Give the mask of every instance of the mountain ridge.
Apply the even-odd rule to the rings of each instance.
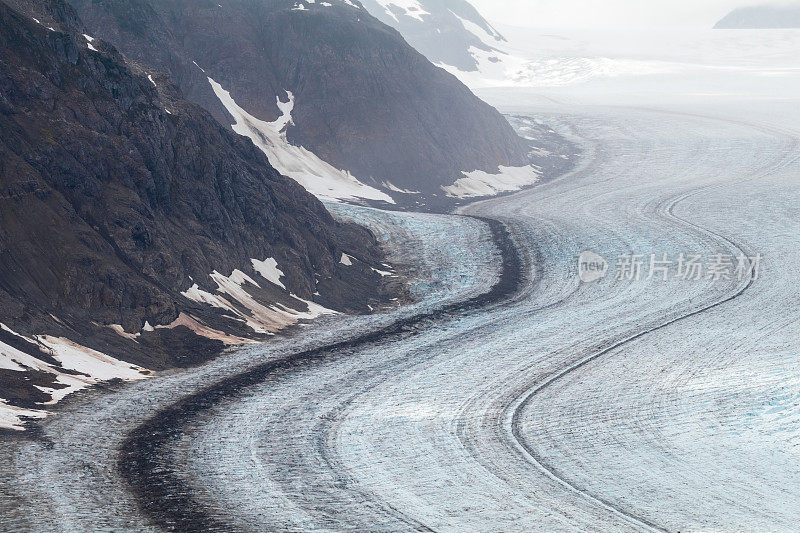
[[[336,221],[321,202],[272,167],[264,154],[246,139],[231,132],[200,107],[186,100],[167,77],[150,74],[127,62],[111,45],[75,27],[74,12],[58,0],[0,0],[0,317],[0,426],[18,428],[18,415],[39,416],[43,406],[83,387],[113,378],[137,379],[154,370],[199,364],[230,346],[263,340],[299,322],[335,312],[366,313],[400,293],[397,283],[384,278],[383,254],[374,236],[362,227]]]
[[[785,29],[800,28],[800,4],[764,4],[735,9],[715,24],[714,29]]]
[[[501,53],[496,47],[507,41],[467,0],[411,0],[403,3],[403,8],[391,0],[362,0],[362,4],[374,16],[386,24],[398,30],[408,42],[435,64],[444,64],[466,72],[475,72],[480,67],[472,49],[488,54]]]
[[[141,7],[134,30],[125,30],[119,23],[131,0],[70,0],[93,33],[115,44],[127,57],[170,73],[190,99],[209,109],[226,126],[235,121],[209,85],[209,78],[221,86],[238,106],[258,120],[269,123],[281,116],[275,98],[285,101],[287,93],[294,95],[294,109],[285,133],[290,145],[306,148],[331,166],[350,173],[365,185],[379,190],[408,205],[414,205],[421,197],[396,191],[422,192],[429,202],[434,195],[446,198],[441,188],[451,185],[469,171],[496,172],[500,166],[528,166],[533,160],[530,142],[520,137],[495,109],[481,101],[452,75],[438,68],[408,44],[398,32],[374,18],[357,2],[304,3],[287,0],[228,0],[224,2],[165,0],[157,3],[135,2]]]

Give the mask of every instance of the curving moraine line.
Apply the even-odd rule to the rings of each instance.
[[[569,490],[611,512],[632,524],[649,531],[669,532],[669,530],[612,502],[601,495],[593,492],[570,481],[556,466],[549,463],[526,438],[522,431],[520,421],[523,413],[538,395],[559,381],[589,364],[626,345],[675,324],[717,308],[738,298],[747,292],[757,280],[757,273],[751,268],[751,274],[746,283],[731,294],[717,301],[649,328],[645,329],[623,339],[613,342],[604,348],[550,375],[511,404],[510,415],[510,430],[515,444],[531,463],[545,475]],[[743,245],[736,243],[731,239],[673,214],[675,207],[681,202],[710,188],[720,187],[719,183],[696,189],[680,195],[666,203],[662,216],[676,221],[699,232],[709,235],[746,256],[748,253]],[[745,122],[716,119],[722,121],[747,126],[757,130],[788,135],[791,142],[789,153],[794,154],[800,143],[800,139],[786,131]],[[769,174],[798,160],[797,156],[779,158],[758,175],[748,177],[739,181],[749,181]],[[682,113],[682,115],[710,119],[711,117],[696,114]]]
[[[483,294],[409,317],[353,339],[294,354],[281,359],[260,365],[243,373],[232,376],[184,398],[160,411],[129,434],[121,447],[118,468],[145,516],[156,526],[171,531],[235,531],[234,527],[211,515],[193,495],[191,487],[167,461],[163,461],[172,445],[181,439],[187,426],[217,405],[242,395],[249,388],[260,384],[274,376],[300,370],[341,355],[350,350],[385,341],[396,341],[429,329],[437,323],[485,309],[514,297],[525,281],[527,269],[524,259],[505,225],[497,220],[479,217],[470,217],[483,221],[490,228],[493,242],[501,254],[502,265],[498,282]],[[388,506],[383,506],[385,514],[397,520],[407,529],[417,531],[433,531],[428,527]]]

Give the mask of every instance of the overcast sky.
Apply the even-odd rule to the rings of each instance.
[[[765,3],[765,0],[499,0],[471,0],[472,4],[490,21],[517,26],[536,27],[597,27],[601,28],[616,27],[693,27],[708,28],[734,8],[749,5]]]

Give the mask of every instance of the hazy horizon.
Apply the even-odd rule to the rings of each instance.
[[[800,5],[797,1],[772,2],[752,0],[650,0],[643,2],[636,0],[607,0],[601,3],[591,0],[472,0],[472,4],[491,22],[515,26],[543,28],[665,28],[675,27],[692,28],[711,28],[717,21],[735,8],[763,4],[789,4]]]

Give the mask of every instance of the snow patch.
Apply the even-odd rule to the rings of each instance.
[[[94,381],[99,381],[115,379],[132,380],[142,379],[144,373],[149,373],[146,369],[120,361],[95,350],[84,347],[66,338],[46,336],[37,336],[37,340],[50,350],[52,356],[66,369],[73,370],[90,377]]]
[[[348,254],[343,253],[340,260],[340,264],[347,266],[352,266],[353,264],[354,259],[353,257],[348,255]]]
[[[402,189],[396,186],[388,181],[384,181],[382,184],[384,188],[390,191],[399,193],[404,194],[421,194],[421,192],[417,191]]]
[[[9,429],[17,431],[24,431],[24,423],[22,417],[41,419],[46,416],[45,411],[24,409],[8,405],[5,400],[0,399],[0,428],[5,429]]]
[[[474,35],[485,44],[492,46],[491,42],[503,41],[502,36],[498,33],[491,34],[475,22],[462,18],[451,10],[447,10],[458,19],[464,28],[466,30]]]
[[[228,301],[221,297],[208,292],[201,289],[197,283],[195,283],[186,291],[182,292],[181,295],[193,301],[228,311],[236,315],[240,314],[238,310]]]
[[[138,343],[138,339],[141,335],[141,332],[135,333],[136,334],[131,333],[127,333],[122,325],[118,324],[111,324],[107,326],[120,336],[127,339],[131,340]]]
[[[143,379],[150,374],[149,370],[115,359],[95,350],[85,347],[65,338],[48,336],[24,337],[0,323],[0,329],[20,338],[53,357],[61,366],[54,366],[42,360],[3,343],[0,343],[0,368],[19,372],[38,371],[55,375],[54,381],[63,387],[56,389],[44,387],[35,387],[50,396],[51,400],[42,404],[44,406],[55,404],[71,394],[99,382],[115,379],[130,381]],[[21,409],[10,405],[0,397],[0,428],[24,431],[22,417],[43,418],[48,414],[42,410]],[[64,373],[70,369],[72,373]]]
[[[395,11],[398,10],[402,11],[401,15],[413,18],[424,23],[423,16],[426,15],[430,15],[430,13],[425,11],[418,0],[376,0],[385,10],[388,15],[392,17],[395,21],[399,21]]]
[[[287,90],[288,102],[283,102],[279,97],[275,97],[282,115],[273,122],[265,122],[250,115],[233,100],[229,92],[223,89],[221,85],[209,77],[208,79],[215,93],[236,122],[232,127],[235,132],[251,139],[255,145],[267,155],[272,165],[281,173],[295,180],[309,192],[321,199],[335,201],[364,199],[382,201],[393,204],[394,200],[385,193],[361,183],[351,173],[336,168],[322,160],[306,148],[291,145],[286,138],[286,128],[292,121],[291,113],[294,107],[294,95]]]
[[[204,324],[194,316],[182,312],[177,319],[170,324],[165,326],[157,326],[157,329],[173,329],[181,326],[186,327],[199,336],[214,340],[218,340],[227,346],[258,343],[258,341],[230,335],[218,330],[212,328]]]
[[[96,39],[86,34],[83,34],[83,36],[87,41],[87,45],[88,49],[96,52],[98,51],[92,44],[92,42]]]
[[[280,278],[285,276],[284,272],[277,268],[278,262],[273,258],[268,258],[262,262],[255,259],[251,259],[254,268],[263,278],[285,290],[287,289],[284,284],[280,281]]]
[[[458,198],[469,198],[491,196],[504,192],[516,191],[536,183],[541,175],[541,171],[533,165],[519,167],[510,167],[500,166],[497,173],[492,174],[479,170],[463,173],[467,177],[457,180],[452,186],[443,186],[442,188],[449,197]]]
[[[186,298],[225,310],[235,319],[240,319],[257,334],[272,335],[281,330],[296,323],[300,320],[313,319],[325,314],[336,314],[336,312],[290,293],[291,298],[299,302],[308,311],[299,311],[278,303],[266,305],[259,302],[245,289],[248,284],[255,287],[260,287],[257,282],[239,270],[234,270],[230,277],[215,271],[209,276],[217,285],[216,291],[229,297],[239,305],[237,306],[223,296],[210,293],[200,288],[197,283],[181,294]],[[274,283],[269,277],[273,278],[281,286],[279,279],[283,274],[277,267],[277,263],[269,260],[262,262],[251,260],[262,276]],[[258,270],[262,265],[264,272]]]

